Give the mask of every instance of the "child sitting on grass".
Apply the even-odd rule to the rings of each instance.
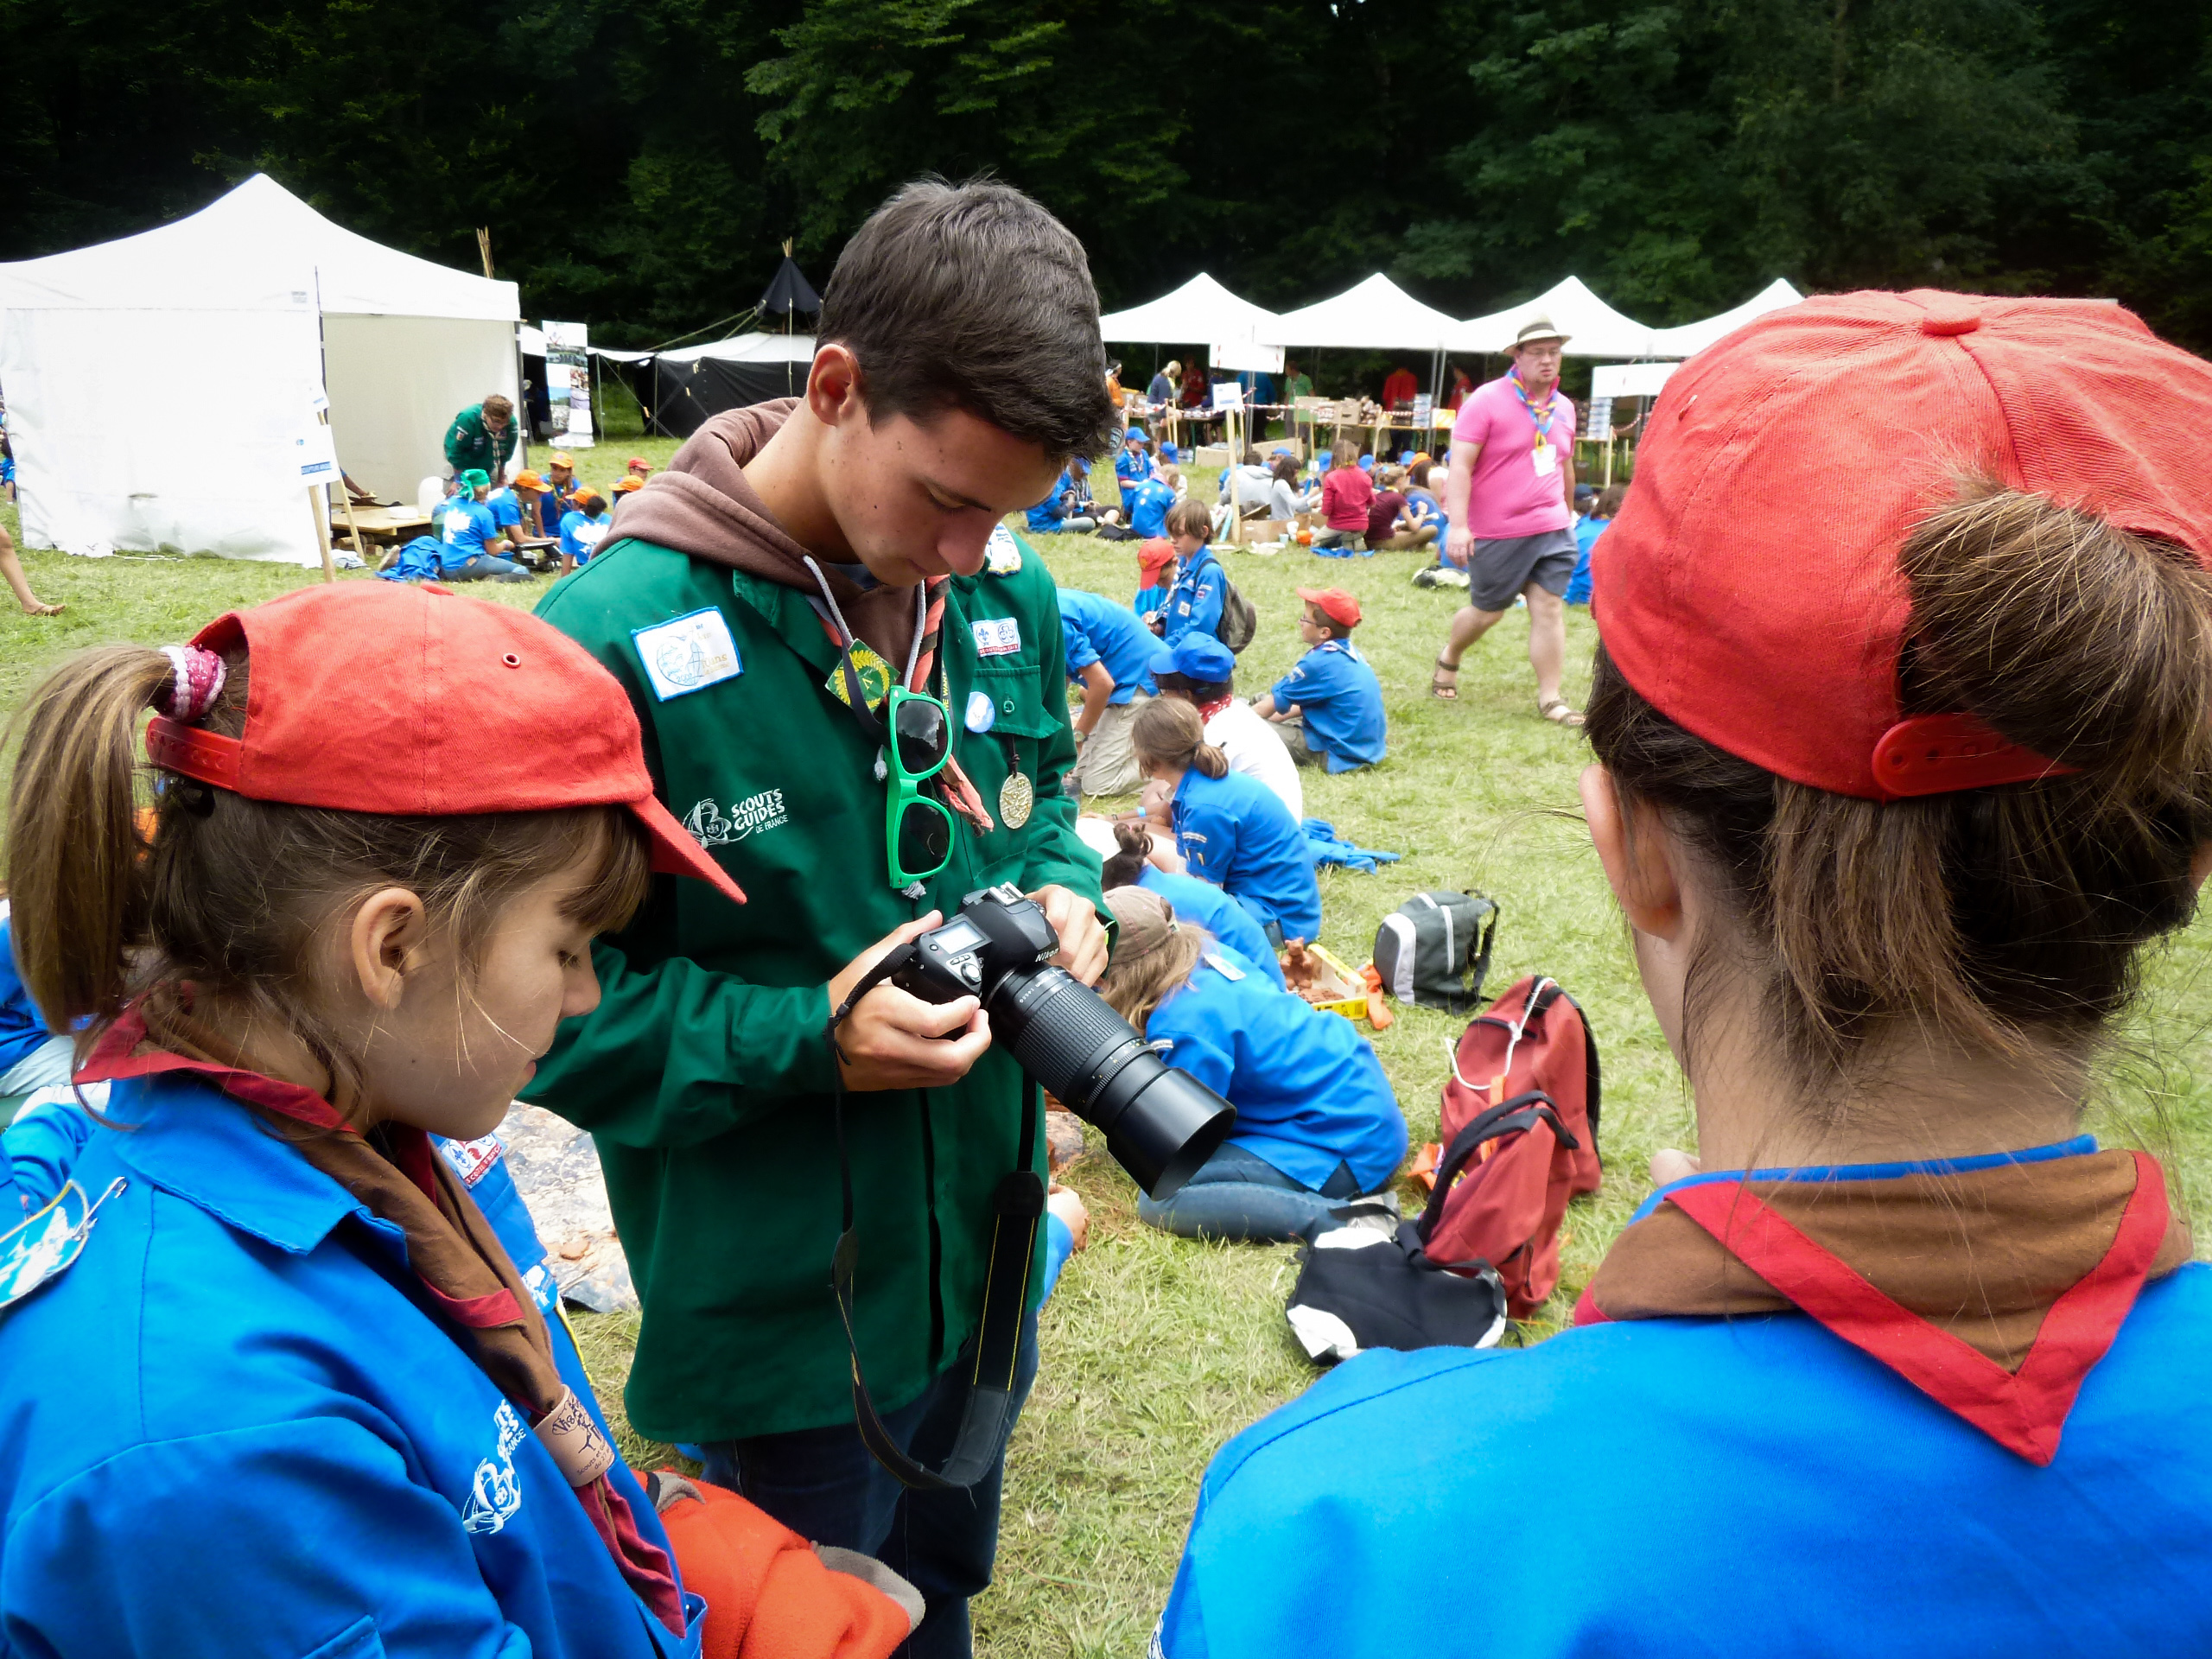
[[[1408,1130],[1393,1091],[1372,1047],[1348,1020],[1315,1007],[1196,924],[1179,919],[1166,898],[1143,887],[1124,885],[1105,895],[1118,925],[1115,952],[1098,990],[1149,1041],[1167,1043],[1166,1061],[1210,1086],[1236,1109],[1236,1122],[1229,1138],[1175,1195],[1162,1202],[1140,1194],[1137,1213],[1144,1223],[1188,1237],[1264,1243],[1298,1239],[1332,1222],[1330,1211],[1388,1186],[1408,1148]]]
[[[657,1655],[764,1649],[880,1659],[912,1631],[921,1602],[874,1561],[842,1571],[734,1494],[630,1471],[615,1448],[573,1343],[434,1138],[489,1135],[565,1020],[597,1006],[593,937],[626,920],[659,871],[743,895],[653,795],[637,721],[622,687],[582,648],[521,610],[414,588],[353,582],[307,588],[211,624],[187,647],[105,646],[66,661],[25,704],[7,828],[16,959],[48,1027],[77,1033],[79,1080],[111,1083],[104,1118],[74,1163],[81,1243],[0,1319],[0,1516],[10,1553],[0,1614],[10,1646],[50,1654],[199,1659],[246,1653]],[[156,805],[143,833],[135,799],[149,781]]]
[[[572,498],[574,505],[562,516],[558,526],[561,573],[565,575],[588,561],[604,538],[608,528],[607,499],[592,488],[585,487]]]
[[[1221,749],[1207,742],[1196,709],[1187,702],[1163,697],[1147,703],[1134,722],[1133,740],[1140,768],[1163,791],[1178,854],[1188,871],[1219,886],[1248,910],[1276,947],[1289,938],[1313,941],[1319,932],[1321,905],[1313,854],[1301,828],[1273,792],[1250,776],[1231,771]]]
[[[1123,886],[1140,886],[1167,900],[1179,919],[1199,927],[1253,963],[1278,986],[1286,984],[1281,964],[1264,932],[1249,912],[1217,886],[1197,877],[1169,869],[1160,861],[1179,861],[1156,840],[1147,821],[1124,819],[1113,825],[1117,852],[1102,861],[1101,885],[1108,892]]]
[[[1212,635],[1192,633],[1156,652],[1151,665],[1158,695],[1191,703],[1203,721],[1205,741],[1222,750],[1232,771],[1251,776],[1277,796],[1294,823],[1304,819],[1302,785],[1281,728],[1258,715],[1251,703],[1234,695],[1235,656]],[[1164,827],[1168,820],[1165,794],[1148,788],[1146,808]]]
[[[1379,763],[1386,753],[1387,724],[1381,687],[1374,669],[1349,638],[1363,617],[1357,597],[1339,587],[1317,590],[1300,588],[1296,591],[1304,606],[1300,632],[1311,648],[1287,676],[1253,705],[1255,713],[1275,723],[1295,763],[1339,772]]]
[[[1224,575],[1208,544],[1212,527],[1211,513],[1203,502],[1187,499],[1176,503],[1166,512],[1165,528],[1177,556],[1178,576],[1160,615],[1161,638],[1171,645],[1191,632],[1217,636],[1224,601]]]
[[[1164,535],[1141,542],[1137,552],[1140,567],[1140,587],[1132,601],[1132,610],[1157,634],[1162,626],[1156,621],[1179,574],[1174,546]]]

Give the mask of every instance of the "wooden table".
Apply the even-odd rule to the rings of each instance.
[[[429,515],[415,507],[353,506],[350,514],[350,527],[358,530],[361,541],[375,543],[396,543],[428,532],[432,521]],[[344,519],[334,528],[334,537],[351,538]],[[358,548],[354,550],[365,554],[366,549]]]

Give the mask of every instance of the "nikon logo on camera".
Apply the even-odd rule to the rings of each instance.
[[[704,847],[736,843],[752,835],[781,827],[789,821],[781,789],[770,789],[734,804],[726,814],[711,798],[697,802],[683,820],[684,829]]]

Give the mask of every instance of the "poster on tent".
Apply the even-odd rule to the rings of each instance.
[[[547,321],[543,325],[548,391],[556,439],[573,448],[589,448],[594,442],[588,350],[588,325]]]
[[[340,476],[332,430],[328,423],[328,400],[321,391],[310,395],[300,435],[294,440],[299,483],[310,486],[335,482]]]

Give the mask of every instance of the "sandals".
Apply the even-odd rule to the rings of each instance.
[[[1584,715],[1573,709],[1563,698],[1556,697],[1539,703],[1540,715],[1546,721],[1567,728],[1581,728],[1586,723]]]
[[[1457,677],[1459,671],[1459,665],[1447,664],[1440,657],[1436,661],[1429,689],[1431,696],[1440,701],[1457,702]],[[1453,677],[1450,683],[1446,683],[1440,677],[1447,673]]]

